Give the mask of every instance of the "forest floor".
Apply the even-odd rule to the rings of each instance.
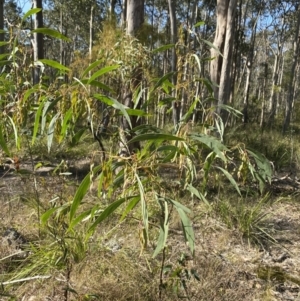
[[[139,234],[139,221],[133,216],[120,223],[114,215],[101,225],[89,241],[88,251],[80,259],[74,259],[73,266],[52,264],[58,268],[41,269],[38,276],[42,276],[45,269],[47,278],[43,279],[38,277],[11,284],[4,284],[20,272],[19,268],[24,259],[8,257],[20,247],[7,241],[4,232],[13,227],[32,246],[43,245],[44,235],[38,232],[39,214],[35,201],[38,197],[41,207],[47,208],[57,197],[62,202],[69,202],[84,174],[89,172],[90,158],[70,161],[67,167],[63,167],[53,174],[57,164],[50,164],[39,169],[36,174],[16,174],[14,170],[15,163],[10,163],[0,172],[0,196],[1,212],[0,229],[3,235],[0,250],[0,300],[26,300],[31,301],[48,300],[180,300],[184,298],[188,300],[244,300],[275,300],[300,300],[300,188],[297,181],[284,174],[274,178],[270,199],[262,208],[264,224],[269,240],[255,244],[243,238],[238,229],[234,227],[229,227],[213,208],[215,203],[222,201],[222,197],[212,196],[208,198],[212,206],[199,202],[187,200],[182,202],[193,211],[192,221],[195,234],[195,258],[184,256],[188,251],[181,229],[179,219],[175,217],[171,219],[169,238],[165,252],[153,260],[154,242],[150,240],[147,247],[143,248]],[[101,202],[95,190],[91,190],[86,197],[86,203]],[[23,170],[30,170],[32,165],[30,161],[21,161],[19,168]],[[71,171],[72,175],[58,174],[63,171]],[[163,262],[164,272],[160,270]]]

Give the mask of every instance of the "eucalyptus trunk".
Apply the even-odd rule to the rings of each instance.
[[[128,35],[135,37],[137,36],[137,33],[144,21],[144,0],[127,0],[127,26],[126,31]]]
[[[278,81],[279,77],[278,75],[280,66],[280,48],[278,48],[278,51],[274,52],[274,56],[275,58],[274,62],[272,78],[270,95],[269,100],[269,110],[268,125],[270,126],[273,122],[276,114],[277,104],[276,91],[275,91],[278,85]]]
[[[252,30],[250,48],[246,64],[247,71],[246,82],[244,92],[244,99],[243,103],[244,103],[243,113],[244,123],[248,123],[248,113],[249,99],[250,85],[252,73],[252,67],[254,59],[255,39],[256,36],[257,22],[260,12],[259,13],[256,18],[255,23]]]
[[[37,61],[44,58],[44,47],[43,34],[39,33],[34,33],[33,46],[34,61],[36,62]],[[34,25],[35,29],[42,28],[43,28],[43,14],[42,10],[36,14],[35,17],[35,21]],[[33,79],[33,83],[34,85],[40,82],[40,67],[36,66],[34,69]],[[33,3],[33,7],[36,8],[41,8],[41,10],[43,6],[42,4],[42,0],[34,0]]]
[[[231,78],[232,60],[232,56],[234,37],[235,30],[234,25],[235,15],[237,0],[230,0],[228,6],[226,28],[226,35],[223,55],[223,59],[221,73],[219,88],[218,108],[217,111],[218,113],[223,115],[222,105],[226,104],[229,102],[231,90]],[[225,117],[223,117],[223,121],[225,121]]]
[[[89,27],[89,61],[91,65],[92,62],[92,55],[93,39],[93,11],[94,7],[92,5],[91,8],[90,16]],[[89,77],[91,77],[91,70],[89,73]]]
[[[111,21],[114,17],[115,15],[115,10],[116,0],[110,0],[110,8],[109,15]]]
[[[171,43],[175,44],[174,45],[172,49],[171,56],[171,72],[173,73],[172,78],[172,83],[174,87],[172,94],[172,95],[175,99],[176,96],[176,90],[177,76],[176,72],[177,68],[177,64],[176,47],[175,47],[177,40],[177,30],[176,17],[175,4],[175,0],[168,0],[169,12],[170,23],[171,39]],[[180,102],[176,100],[172,101],[172,112],[174,128],[177,129],[180,119]]]
[[[261,91],[262,105],[260,119],[260,127],[263,128],[264,124],[266,105],[266,101],[265,94],[267,85],[268,71],[268,64],[269,63],[265,62],[264,67],[264,71],[263,84],[261,88]]]
[[[211,79],[214,84],[214,97],[217,102],[216,112],[221,115],[222,107],[223,105],[228,103],[230,98],[232,59],[232,55],[235,29],[234,26],[236,8],[237,4],[237,0],[217,0],[217,25],[214,44],[218,50],[212,48],[211,55],[214,59],[211,64]],[[222,111],[223,122],[225,120],[225,116]],[[223,57],[219,54],[222,53]]]
[[[130,116],[131,127],[127,119],[123,116],[121,119],[120,144],[119,155],[129,155],[133,153],[140,148],[139,142],[128,144],[128,141],[132,139],[135,135],[132,129],[140,124],[141,119],[136,116]],[[138,37],[138,32],[142,25],[144,21],[144,0],[127,0],[127,26],[126,30],[127,34],[133,37]],[[132,70],[131,78],[130,83],[127,83],[124,85],[122,99],[124,105],[129,108],[134,108],[139,109],[141,101],[135,105],[133,98],[133,93],[138,87],[142,82],[142,68],[139,64],[137,67]]]
[[[285,119],[283,125],[283,133],[285,133],[290,124],[291,117],[294,100],[295,92],[296,81],[295,79],[297,78],[296,73],[296,68],[298,63],[298,59],[300,54],[300,45],[299,47],[300,39],[300,6],[298,7],[297,16],[297,23],[294,37],[293,46],[293,57],[291,70],[289,82],[289,88],[287,101],[286,106]]]
[[[60,39],[60,64],[64,64],[64,56],[65,58],[64,51],[64,44],[63,39]],[[60,10],[60,33],[63,34],[63,7],[61,3]]]
[[[219,85],[222,67],[222,56],[219,54],[223,52],[226,34],[226,24],[227,20],[228,0],[218,0],[217,3],[216,15],[217,17],[216,31],[214,40],[213,45],[214,43],[215,48],[211,48],[211,56],[213,59],[210,66],[210,77],[213,84],[214,97],[216,101],[219,97],[219,90],[218,85]],[[215,105],[217,104],[215,101]],[[226,6],[225,4],[226,1]]]
[[[4,29],[4,17],[3,13],[4,7],[4,0],[0,0],[0,35],[0,41],[4,41],[4,33],[2,32],[1,31],[2,30]],[[4,46],[0,46],[0,54],[4,53]]]
[[[123,0],[122,5],[122,11],[121,20],[121,24],[123,27],[124,28],[126,27],[127,15],[127,0]]]

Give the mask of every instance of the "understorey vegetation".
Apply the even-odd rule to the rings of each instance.
[[[289,248],[279,233],[285,226],[281,208],[292,210],[289,222],[299,229],[296,217],[300,206],[296,201],[300,184],[297,178],[299,144],[296,140],[297,123],[280,114],[254,122],[257,112],[251,110],[248,98],[243,110],[240,103],[226,101],[226,80],[218,79],[213,60],[231,65],[224,56],[226,52],[217,42],[202,38],[200,34],[206,23],[196,20],[190,30],[191,40],[187,41],[185,26],[174,30],[172,23],[172,1],[169,2],[171,41],[161,33],[154,34],[141,16],[140,24],[136,24],[142,1],[136,1],[140,6],[126,7],[137,15],[132,25],[127,19],[126,28],[117,26],[113,16],[101,21],[101,29],[94,41],[77,50],[68,58],[69,46],[78,41],[47,25],[28,29],[31,20],[43,12],[45,20],[51,20],[51,6],[43,11],[40,3],[2,30],[0,62],[0,168],[0,198],[3,214],[0,224],[2,235],[0,257],[0,300],[180,300],[282,300],[272,298],[275,287],[288,283],[297,289],[300,283],[297,273],[271,263],[285,261],[292,253],[265,262],[259,257]],[[59,57],[45,47],[42,56],[37,53],[41,34],[43,42],[60,46],[65,55]],[[95,7],[89,10],[91,32]],[[233,87],[232,93],[237,99],[242,96]],[[195,51],[191,41],[199,46],[204,51]],[[210,61],[212,72],[209,76],[207,67]],[[61,6],[61,19],[65,12]],[[149,35],[156,41],[151,44]]]

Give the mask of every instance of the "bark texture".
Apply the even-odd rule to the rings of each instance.
[[[175,0],[168,0],[169,12],[170,25],[171,37],[171,41],[174,45],[176,44],[177,40],[177,30],[176,17],[175,4]],[[177,71],[177,61],[176,50],[175,46],[172,48],[171,57],[171,70],[173,73],[172,79],[172,83],[175,87],[176,86],[177,78],[176,69]],[[175,99],[172,103],[172,109],[173,115],[172,115],[174,127],[176,129],[180,119],[180,104],[181,103],[176,100]],[[176,88],[174,88],[172,97],[176,97]]]
[[[214,58],[211,63],[211,81],[215,84],[214,89],[214,97],[216,100],[217,110],[216,108],[217,113],[221,113],[221,108],[223,104],[227,104],[229,100],[230,96],[231,78],[231,68],[232,54],[234,38],[234,24],[236,8],[237,4],[237,0],[217,0],[217,24],[215,37],[214,41],[214,45],[218,50],[212,48],[211,53],[212,58]]]
[[[137,35],[137,32],[140,28],[144,21],[144,0],[127,0],[127,29],[126,31],[128,35],[135,36]]]
[[[38,33],[34,33],[33,50],[34,48],[34,61],[37,61],[44,58],[44,45],[43,34]],[[42,10],[36,14],[35,17],[35,29],[42,28],[43,26],[43,14]],[[38,83],[40,79],[40,70],[39,66],[34,68],[33,83],[34,85]],[[43,0],[34,0],[33,3],[34,8],[43,8],[42,1]]]
[[[120,144],[119,155],[130,155],[140,148],[139,142],[128,144],[128,141],[132,139],[135,135],[132,129],[139,125],[140,121],[135,115],[130,117],[131,127],[127,119],[123,116],[121,119],[120,132]],[[139,29],[140,29],[144,21],[144,0],[127,0],[127,26],[126,30],[127,34],[133,37],[136,37]],[[142,81],[142,66],[138,66],[132,70],[131,79],[129,83],[125,84],[122,95],[122,100],[123,104],[129,108],[133,108],[140,109],[140,102],[135,105],[133,98],[133,93],[138,87]]]
[[[300,5],[298,6],[297,15],[297,22],[294,39],[293,44],[293,51],[294,49],[292,64],[291,70],[291,74],[289,83],[288,100],[287,98],[286,108],[285,119],[283,125],[283,133],[285,133],[290,124],[291,117],[294,100],[295,92],[296,78],[296,68],[298,63],[300,52]]]
[[[4,0],[0,0],[0,30],[3,30],[4,28],[4,17],[3,13],[4,7]],[[1,33],[0,31],[0,41],[4,41],[4,33]],[[0,54],[4,53],[4,47],[2,46],[0,46]]]

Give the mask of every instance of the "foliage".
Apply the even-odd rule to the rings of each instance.
[[[141,142],[141,149],[125,157],[117,154],[115,148],[122,138],[112,142],[111,150],[106,152],[106,159],[97,166],[91,165],[90,170],[78,186],[74,195],[65,202],[50,201],[46,208],[42,208],[40,236],[45,236],[46,245],[31,246],[31,254],[17,270],[11,279],[34,276],[39,272],[47,273],[53,270],[64,271],[69,292],[69,283],[73,267],[83,261],[88,250],[90,240],[97,232],[99,225],[113,216],[121,222],[129,222],[132,216],[139,222],[140,257],[153,247],[152,256],[156,258],[164,252],[167,247],[171,220],[175,211],[179,219],[184,239],[188,248],[183,251],[193,257],[195,253],[195,236],[193,225],[189,199],[209,205],[208,192],[212,185],[226,182],[242,197],[241,186],[258,184],[262,194],[266,183],[270,181],[272,172],[268,160],[258,152],[248,148],[242,142],[232,146],[224,144],[225,126],[222,120],[209,106],[213,89],[208,80],[192,76],[184,77],[184,65],[179,65],[178,81],[175,88],[170,81],[171,73],[163,73],[151,63],[157,59],[162,59],[167,51],[176,45],[167,45],[152,51],[146,46],[116,30],[111,38],[106,40],[104,31],[99,37],[106,42],[94,48],[94,63],[80,62],[80,54],[72,66],[67,66],[49,58],[32,63],[31,53],[28,49],[29,37],[34,31],[25,34],[21,27],[15,30],[7,43],[7,54],[1,57],[2,70],[0,75],[1,87],[1,98],[0,145],[8,157],[19,152],[29,140],[32,146],[46,139],[47,150],[50,155],[54,145],[68,142],[71,147],[79,143],[87,129],[86,122],[96,123],[97,117],[107,111],[113,121],[123,116],[127,121],[134,136],[128,143]],[[154,114],[156,110],[170,104],[173,89],[180,91],[177,100],[186,95],[191,101],[186,103],[187,109],[176,130],[154,125]],[[260,207],[244,211],[236,222],[248,238],[256,235],[259,229],[262,233]],[[125,88],[134,86],[132,76],[137,68],[141,68],[143,75],[141,84],[132,91],[134,108],[130,109],[122,103],[122,95]],[[189,278],[197,276],[193,271],[184,268],[184,257],[171,274],[170,279],[175,287],[186,286],[182,274]],[[191,69],[201,70],[202,59],[192,51],[185,54],[179,48],[180,58],[188,63]],[[66,37],[54,30],[44,28],[37,30],[48,37],[67,41]],[[31,72],[33,67],[39,67],[41,71],[40,82],[33,87],[31,83]],[[93,184],[97,184],[98,198],[96,202],[86,202]],[[194,95],[189,87],[199,85],[204,89],[206,96]],[[197,109],[201,107],[202,121],[196,124],[190,120]],[[135,128],[131,125],[132,115],[144,122]],[[38,11],[32,9],[23,18],[33,15]],[[149,222],[153,214],[158,216],[157,222]],[[238,114],[235,110],[227,108],[230,115]],[[162,271],[167,267],[162,263]],[[141,109],[137,109],[139,102]]]
[[[253,204],[250,198],[245,198],[237,200],[219,200],[216,202],[214,207],[217,214],[228,227],[232,229],[236,229],[243,239],[245,239],[248,243],[260,245],[263,247],[270,243],[276,243],[275,238],[269,233],[273,231],[267,224],[268,213],[267,215],[265,208],[268,203],[269,199],[269,195],[266,195],[257,202]]]

